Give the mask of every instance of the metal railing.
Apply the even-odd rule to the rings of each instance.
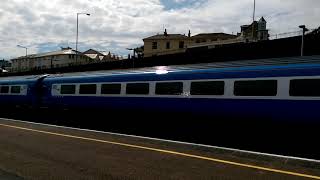
[[[274,34],[270,34],[269,38],[270,40],[279,39],[293,37],[298,36],[302,36],[303,31],[301,30],[297,30],[299,31],[294,31],[282,33]],[[315,30],[317,29],[309,29],[309,32],[308,30],[307,34]]]

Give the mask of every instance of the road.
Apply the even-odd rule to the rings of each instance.
[[[32,179],[40,180],[67,179],[99,179],[122,180],[158,179],[187,180],[191,179],[218,180],[246,180],[250,179],[259,180],[287,180],[320,179],[320,165],[319,161],[264,155],[197,145],[172,142],[146,138],[99,132],[45,125],[5,119],[0,119],[0,178],[9,180]]]

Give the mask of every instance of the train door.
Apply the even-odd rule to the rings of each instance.
[[[33,93],[34,91],[33,100],[33,107],[37,108],[41,108],[43,104],[44,99],[45,101],[45,96],[47,91],[47,87],[45,85],[44,87],[43,80],[49,75],[43,75],[39,77],[36,82],[34,86],[34,90]]]

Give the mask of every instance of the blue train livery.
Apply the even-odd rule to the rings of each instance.
[[[278,121],[291,121],[316,122],[320,121],[320,114],[317,110],[320,106],[320,57],[316,56],[308,57],[272,59],[223,63],[199,64],[180,66],[162,66],[138,69],[72,73],[38,76],[20,77],[0,78],[0,105],[25,106],[35,108],[41,107],[67,109],[94,109],[109,110],[116,109],[126,111],[125,110],[186,113],[207,117],[244,118],[268,119]]]

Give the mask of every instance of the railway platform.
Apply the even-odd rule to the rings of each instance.
[[[210,146],[172,141],[150,138],[96,131],[64,127],[6,119],[0,119],[0,179],[16,180],[31,179],[41,180],[66,179],[98,179],[125,180],[158,179],[187,180],[191,179],[218,180],[272,180],[295,180],[320,179],[320,161],[316,160],[253,152]]]

